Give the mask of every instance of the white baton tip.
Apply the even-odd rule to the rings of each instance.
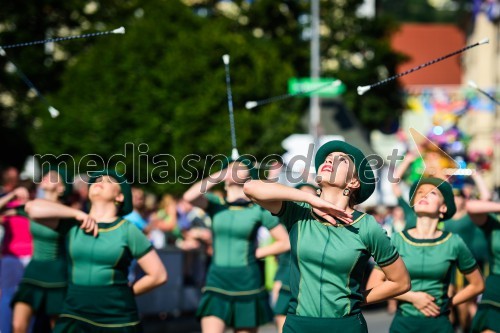
[[[484,44],[489,43],[489,38],[485,38],[481,40],[477,43],[480,45]]]
[[[341,81],[337,79],[338,80],[336,80],[332,82],[332,86],[337,87],[335,86],[339,86],[341,85]]]
[[[55,118],[59,116],[60,112],[58,110],[51,106],[49,106],[48,111],[49,111],[52,118]]]
[[[469,80],[468,83],[469,86],[476,89],[478,88],[477,84],[472,80]]]
[[[122,25],[122,27],[112,30],[112,33],[115,34],[125,34],[125,29]]]
[[[238,151],[237,148],[233,148],[232,151],[231,155],[231,159],[234,161],[238,159],[240,156]]]
[[[249,101],[245,103],[245,105],[246,109],[250,109],[254,108],[259,104],[255,101]]]
[[[367,91],[371,89],[371,87],[369,86],[359,86],[358,85],[357,90],[358,95],[362,95]]]
[[[228,65],[230,61],[230,56],[227,54],[226,54],[222,56],[223,61],[225,65]]]

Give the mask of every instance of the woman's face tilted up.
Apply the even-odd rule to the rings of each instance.
[[[355,171],[355,167],[353,162],[346,153],[338,152],[333,152],[327,156],[323,164],[322,163],[318,169],[318,173],[317,178],[318,183],[321,187],[328,186],[334,187],[345,188],[347,184],[351,183],[354,178]]]
[[[114,178],[105,175],[96,179],[95,183],[92,184],[89,189],[89,198],[91,202],[97,201],[116,202],[122,202],[124,198],[119,184]]]
[[[447,208],[444,202],[444,198],[440,191],[439,191],[437,187],[431,184],[424,184],[419,186],[415,192],[413,200],[415,213],[418,215],[433,217],[439,217],[440,214],[444,214],[446,212]]]

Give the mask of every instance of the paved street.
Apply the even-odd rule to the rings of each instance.
[[[181,317],[183,318],[169,319],[162,321],[156,321],[146,320],[144,321],[145,333],[164,333],[168,332],[183,333],[197,333],[201,332],[199,325],[193,317]],[[369,310],[364,312],[364,315],[367,321],[369,330],[370,333],[387,333],[391,322],[392,316],[388,315],[384,308]],[[274,325],[265,325],[259,331],[259,333],[276,333],[277,331]],[[230,329],[228,332],[232,332]]]

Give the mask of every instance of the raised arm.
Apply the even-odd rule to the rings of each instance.
[[[84,230],[88,233],[92,233],[96,237],[98,233],[98,226],[95,220],[85,213],[79,210],[54,202],[42,199],[35,199],[26,203],[25,210],[29,217],[33,220],[44,225],[53,226],[53,221],[63,219],[75,219],[81,222],[80,228]]]
[[[402,196],[402,191],[400,185],[400,183],[404,174],[409,167],[415,160],[417,156],[415,153],[410,151],[406,155],[403,160],[398,166],[395,170],[394,175],[394,179],[398,181],[391,184],[394,195],[398,198]]]
[[[183,195],[183,199],[189,202],[195,206],[199,207],[205,210],[208,206],[208,201],[203,195],[220,182],[224,180],[226,169],[223,169],[196,183],[191,186]]]
[[[491,200],[491,193],[486,184],[482,176],[479,171],[474,171],[471,176],[479,192],[479,199],[484,201],[488,201]]]
[[[466,204],[467,210],[472,220],[476,225],[481,226],[485,224],[489,213],[500,213],[500,203],[491,201],[469,200]]]
[[[4,208],[9,202],[16,198],[21,199],[27,200],[29,199],[29,195],[28,190],[23,187],[19,187],[1,197],[0,198],[0,209]]]
[[[320,216],[324,218],[333,224],[336,224],[334,217],[335,217],[347,223],[352,223],[352,215],[330,203],[310,193],[279,184],[266,181],[256,180],[252,180],[245,183],[244,187],[244,191],[247,196],[262,207],[274,214],[278,214],[282,207],[283,201],[294,201],[307,203],[321,212]]]

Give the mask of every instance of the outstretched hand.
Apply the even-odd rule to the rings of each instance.
[[[94,218],[93,218],[89,215],[85,213],[82,212],[76,216],[75,215],[75,219],[81,222],[80,229],[84,230],[86,233],[93,234],[94,237],[97,237],[98,233],[98,225]]]

